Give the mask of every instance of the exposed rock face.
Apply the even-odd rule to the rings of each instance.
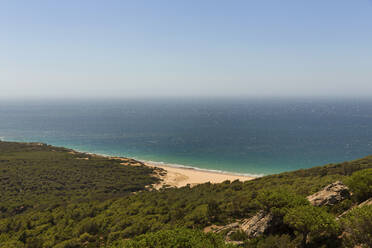
[[[326,187],[314,194],[307,197],[311,204],[315,206],[334,205],[343,200],[350,197],[350,192],[347,186],[345,185],[340,181],[338,181],[326,186]]]
[[[241,229],[251,238],[259,236],[267,232],[267,230],[271,228],[273,223],[273,216],[270,214],[266,214],[262,211],[260,211],[254,216],[249,219],[243,220],[242,224],[240,226]]]
[[[240,246],[244,244],[244,242],[242,241],[236,241],[231,239],[231,235],[240,231],[242,231],[238,222],[235,222],[224,226],[220,226],[214,225],[204,228],[204,232],[206,233],[209,232],[220,233],[224,233],[225,238],[225,242],[231,244],[235,244],[233,245]]]
[[[226,233],[225,240],[228,242],[232,242],[230,235],[240,231],[246,233],[249,238],[257,237],[263,234],[268,232],[268,230],[272,228],[275,224],[273,220],[273,216],[271,214],[267,214],[263,211],[261,211],[256,214],[252,218],[240,220],[242,221],[232,223],[225,226],[215,226],[215,225],[205,228],[204,231],[205,232]]]
[[[204,232],[208,232],[221,233],[228,230],[239,230],[240,228],[240,226],[238,222],[236,222],[223,226],[218,226],[214,225],[204,228]]]

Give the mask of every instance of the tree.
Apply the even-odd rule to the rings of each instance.
[[[364,245],[361,247],[372,247],[372,204],[367,206],[359,207],[352,210],[345,216],[341,220],[342,226],[346,233],[344,241],[346,247],[354,247]]]
[[[209,219],[213,222],[219,220],[219,216],[221,213],[221,209],[219,208],[219,204],[214,200],[210,200],[212,201],[208,202],[207,214]]]
[[[286,234],[282,234],[284,235],[270,235],[265,237],[265,238],[262,237],[258,238],[249,240],[251,241],[246,242],[246,246],[244,247],[251,248],[295,248],[299,247],[301,241],[296,238],[292,240],[290,235]]]
[[[295,194],[288,190],[282,189],[274,190],[264,190],[259,193],[257,197],[259,208],[265,210],[266,212],[270,212],[276,216],[280,216],[281,217],[285,215],[289,209],[298,206],[309,205],[309,202],[303,197]]]
[[[303,234],[302,247],[306,247],[306,243],[309,238],[313,239],[313,240],[321,236],[324,237],[329,236],[327,237],[333,236],[338,233],[339,229],[334,217],[321,208],[316,207],[309,205],[305,206],[300,206],[290,209],[284,217],[284,223],[290,227],[294,229],[297,234]]]
[[[357,201],[360,202],[366,200],[371,197],[372,197],[372,169],[365,169],[367,170],[363,170],[355,172],[352,175],[346,182],[352,191]]]
[[[234,246],[225,244],[225,243],[221,236],[213,233],[208,233],[206,234],[201,231],[183,228],[177,228],[179,229],[167,230],[162,230],[155,233],[150,233],[139,236],[132,240],[128,240],[121,242],[119,242],[112,247],[135,248],[233,248]]]

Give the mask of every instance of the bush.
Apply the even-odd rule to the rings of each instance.
[[[302,234],[303,236],[302,244],[304,247],[309,237],[314,241],[318,238],[322,237],[323,238],[328,237],[328,239],[337,235],[339,229],[338,225],[333,216],[321,208],[308,205],[309,206],[299,206],[289,210],[284,219],[284,223],[291,227],[298,234]]]
[[[24,244],[23,243],[18,241],[11,240],[9,241],[8,241],[0,243],[0,248],[23,248],[24,246]]]
[[[94,219],[90,218],[88,218],[81,221],[81,222],[77,227],[77,234],[80,235],[86,233],[93,235],[97,234],[100,230],[99,226]]]
[[[234,232],[229,235],[229,238],[233,241],[243,241],[247,239],[248,238],[247,234],[243,231],[241,230],[237,230],[239,231]]]
[[[271,235],[264,238],[255,239],[248,242],[246,245],[247,248],[295,248],[299,247],[300,243],[300,240],[296,239],[292,240],[290,236],[285,234],[283,235]]]
[[[234,247],[234,246],[225,244],[225,243],[221,236],[211,233],[206,234],[200,231],[191,229],[179,228],[180,229],[169,230],[165,230],[159,231],[155,233],[150,233],[138,236],[132,240],[128,240],[121,242],[117,243],[114,247],[133,248],[223,248]]]
[[[284,216],[290,208],[298,206],[310,205],[309,204],[308,200],[301,196],[295,194],[290,191],[282,189],[276,190],[265,190],[260,192],[257,197],[259,208],[263,209],[268,212],[270,212],[276,216]]]
[[[348,214],[341,219],[342,226],[346,234],[344,239],[344,243],[345,247],[353,247],[363,245],[363,247],[372,247],[372,205],[352,209]]]
[[[208,222],[208,206],[206,203],[195,208],[189,215],[185,216],[185,220],[187,220],[190,226],[199,225],[206,225]]]
[[[350,199],[346,199],[332,206],[327,206],[328,212],[330,212],[336,215],[339,215],[343,213],[349,209],[353,206],[353,201]]]
[[[53,247],[58,248],[79,248],[81,247],[81,243],[76,239],[69,239],[71,240],[67,240],[60,243]]]
[[[372,197],[372,169],[365,169],[367,170],[363,170],[355,172],[354,172],[347,182],[347,184],[350,188],[352,191],[354,196],[358,202],[361,202],[368,199]]]

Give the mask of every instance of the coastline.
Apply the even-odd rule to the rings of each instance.
[[[158,176],[163,180],[160,184],[154,186],[158,189],[164,186],[171,187],[183,187],[189,185],[192,187],[196,185],[209,182],[212,183],[221,183],[227,180],[232,181],[238,180],[243,182],[245,181],[252,180],[260,176],[256,176],[241,174],[218,171],[207,170],[191,167],[177,167],[170,164],[161,163],[157,162],[141,161],[144,165],[152,167],[159,168],[166,171],[166,174]]]
[[[79,152],[81,153],[93,156],[100,156],[112,159],[123,161],[122,165],[129,166],[138,166],[142,165],[147,166],[153,168],[158,168],[155,173],[157,177],[161,178],[161,182],[155,185],[153,185],[155,189],[159,189],[163,187],[177,187],[175,188],[183,187],[188,185],[191,187],[201,184],[210,182],[214,184],[217,183],[221,183],[228,180],[233,181],[238,180],[243,182],[257,178],[264,175],[258,175],[238,173],[223,171],[214,170],[175,164],[160,162],[141,160],[136,158],[116,156],[112,156],[105,154],[94,153],[88,152]],[[72,150],[76,152],[78,151]]]
[[[68,149],[72,153],[78,153],[86,155],[88,157],[80,159],[89,159],[89,156],[105,157],[106,158],[120,160],[124,166],[139,166],[143,165],[154,168],[158,168],[161,170],[156,170],[156,174],[161,180],[160,184],[154,185],[154,188],[159,189],[164,186],[169,187],[181,187],[189,185],[192,186],[209,182],[212,183],[221,183],[227,180],[232,181],[238,180],[243,182],[263,176],[264,175],[247,174],[200,168],[196,167],[160,162],[140,160],[140,159],[128,157],[116,156],[74,149],[64,146],[61,147]],[[30,142],[6,140],[2,138],[0,141],[9,142],[13,142],[33,144],[44,145],[49,145],[49,144],[38,142]]]
[[[183,187],[188,185],[191,187],[195,186],[199,184],[208,183],[221,183],[225,181],[233,181],[238,180],[242,182],[255,179],[264,175],[257,175],[245,174],[223,171],[211,170],[188,166],[169,164],[162,162],[149,161],[141,160],[135,158],[115,156],[104,155],[95,153],[83,152],[84,154],[96,156],[101,156],[112,159],[116,159],[122,161],[121,165],[130,166],[139,166],[144,165],[155,169],[156,176],[160,178],[161,182],[155,185],[153,185],[155,189],[159,189],[163,187],[177,187],[175,188]]]

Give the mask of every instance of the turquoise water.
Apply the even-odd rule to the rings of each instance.
[[[54,145],[68,147],[83,151],[112,155],[125,156],[146,160],[191,166],[200,168],[252,174],[269,174],[354,159],[372,154],[372,100],[333,100],[308,99],[286,100],[280,99],[230,100],[225,99],[193,100],[158,100],[54,101],[0,101],[0,137],[5,140],[45,142]]]

